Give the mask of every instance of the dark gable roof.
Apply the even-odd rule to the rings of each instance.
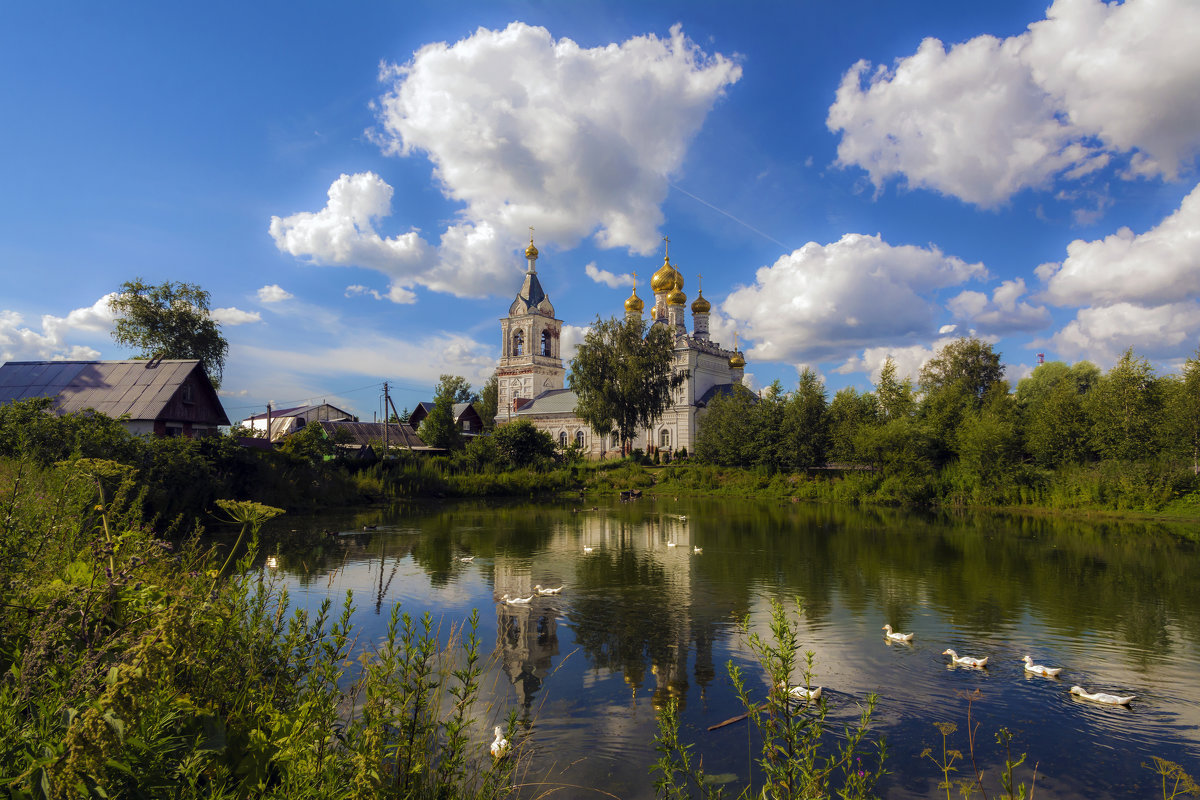
[[[272,420],[284,417],[305,417],[307,422],[307,417],[314,413],[320,415],[323,409],[329,409],[338,413],[335,419],[349,419],[355,416],[344,410],[325,403],[320,403],[281,409],[273,409],[271,413]],[[268,414],[264,412],[243,419],[243,423],[253,421],[266,421]]]
[[[384,437],[384,423],[372,422],[329,421],[322,420],[309,423],[321,426],[327,437],[337,442],[359,445],[366,445],[376,442],[382,442]],[[425,443],[421,440],[412,427],[406,424],[388,423],[387,430],[389,447],[420,449],[427,449]]]
[[[202,392],[206,385],[212,404],[220,414],[216,424],[229,425],[229,421],[198,360],[128,360],[112,361],[8,362],[0,367],[0,404],[38,397],[58,397],[55,408],[59,413],[75,413],[90,409],[114,418],[126,415],[132,420],[153,420],[159,417],[176,393],[194,371],[200,371]]]
[[[752,404],[756,404],[759,400],[758,396],[744,387],[742,384],[719,384],[711,387],[694,403],[698,407],[706,407],[715,397],[719,395],[727,398],[732,396],[739,390],[743,390],[747,392],[750,398]]]

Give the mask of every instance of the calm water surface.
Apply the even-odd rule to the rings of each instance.
[[[746,646],[738,620],[765,631],[771,599],[802,599],[801,641],[816,654],[816,684],[824,687],[834,729],[853,718],[869,692],[880,695],[874,731],[887,736],[889,773],[880,788],[887,799],[935,796],[939,773],[919,753],[942,745],[934,721],[959,723],[950,745],[966,751],[965,693],[982,690],[973,712],[981,724],[977,756],[992,776],[1002,759],[992,736],[1002,724],[1014,732],[1014,749],[1038,764],[1037,798],[1138,798],[1159,796],[1155,776],[1141,766],[1154,754],[1175,761],[1200,778],[1200,556],[1195,545],[1151,525],[979,517],[931,517],[823,506],[666,498],[575,509],[571,505],[455,504],[315,518],[283,518],[274,563],[295,604],[311,607],[353,589],[360,646],[369,648],[383,636],[393,603],[414,614],[429,610],[445,629],[479,609],[484,647],[494,655],[484,692],[494,717],[517,707],[532,753],[528,779],[569,786],[599,786],[621,798],[653,798],[655,708],[671,696],[681,701],[684,739],[695,743],[707,771],[748,779],[750,736],[745,721],[709,733],[708,727],[740,713],[727,676],[728,661],[740,665],[760,697],[767,684]],[[1096,706],[1068,695],[1070,685],[1139,696],[1130,709]],[[1027,652],[1039,663],[1064,667],[1061,681],[1025,676],[1020,660]],[[991,658],[987,670],[949,669],[944,649]],[[566,588],[523,607],[500,604],[500,595],[528,596],[536,584]],[[887,644],[880,629],[885,622],[917,636],[911,646]],[[354,532],[343,536],[303,535],[323,530]],[[555,796],[597,796],[569,788]]]

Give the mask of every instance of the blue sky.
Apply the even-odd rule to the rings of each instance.
[[[208,289],[231,345],[222,393],[231,418],[321,398],[371,417],[386,379],[403,407],[430,397],[439,373],[461,374],[480,386],[499,357],[499,321],[520,284],[529,225],[535,227],[540,275],[572,346],[595,317],[619,314],[634,271],[644,298],[667,236],[691,303],[699,274],[713,309],[714,339],[744,342],[751,382],[795,384],[798,368],[813,367],[830,387],[869,387],[889,354],[910,375],[945,341],[971,332],[995,343],[1015,384],[1038,359],[1091,360],[1106,369],[1130,345],[1166,373],[1195,352],[1200,335],[1200,50],[1200,5],[1191,0],[1063,1],[1046,3],[393,3],[25,4],[9,8],[0,35],[0,142],[5,190],[0,198],[0,360],[125,357],[111,339],[105,297],[127,279],[188,281]]]

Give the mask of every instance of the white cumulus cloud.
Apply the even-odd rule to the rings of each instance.
[[[220,324],[226,326],[234,326],[261,321],[261,313],[247,311],[234,307],[212,309],[212,317]]]
[[[990,300],[985,293],[967,290],[948,301],[947,306],[956,318],[963,320],[975,328],[987,333],[1002,334],[1034,330],[1045,327],[1052,320],[1048,311],[1044,306],[1035,306],[1021,299],[1028,292],[1022,277],[1002,282],[993,292]],[[951,325],[940,328],[953,330],[955,326]]]
[[[428,246],[415,230],[396,237],[384,238],[375,228],[376,221],[391,216],[392,187],[376,174],[367,172],[353,175],[343,174],[329,187],[327,205],[319,212],[300,212],[287,217],[272,216],[269,231],[279,249],[317,265],[354,266],[377,270],[390,278],[393,284],[404,290],[416,283],[427,266]]]
[[[995,207],[1023,188],[1044,188],[1056,176],[1075,181],[1107,165],[1113,156],[1129,157],[1126,175],[1175,175],[1200,151],[1200,84],[1200,61],[1193,57],[1194,43],[1200,35],[1200,5],[1191,0],[1128,0],[1122,4],[1090,0],[1057,0],[1023,35],[1002,39],[984,35],[946,49],[941,40],[925,39],[914,54],[898,60],[892,69],[859,61],[844,76],[826,120],[830,130],[841,133],[837,163],[863,167],[878,190],[889,178],[902,176],[910,186],[928,188],[983,207]]]
[[[1079,309],[1075,318],[1061,330],[1047,339],[1035,341],[1036,346],[1048,346],[1067,359],[1088,359],[1102,366],[1114,363],[1127,348],[1132,347],[1138,354],[1160,361],[1173,361],[1195,352],[1197,342],[1200,338],[1200,303],[1192,300],[1153,306],[1125,303]]]
[[[1060,305],[1106,304],[1124,301],[1159,304],[1185,296],[1200,296],[1200,184],[1186,196],[1177,210],[1148,232],[1137,235],[1126,227],[1103,239],[1090,241],[1076,240],[1068,245],[1064,262],[1040,265],[1035,272],[1047,284],[1043,295],[1048,302]]]
[[[268,304],[282,302],[294,297],[294,295],[275,283],[270,285],[266,285],[257,290],[257,297],[260,302]]]
[[[463,204],[461,219],[444,232],[436,265],[420,281],[442,292],[484,292],[500,288],[512,270],[512,253],[534,224],[538,241],[569,249],[590,235],[602,247],[621,247],[644,253],[656,246],[669,177],[681,168],[688,144],[725,88],[740,79],[741,67],[728,57],[705,54],[675,25],[666,39],[650,35],[588,49],[569,39],[554,39],[546,29],[515,22],[501,30],[480,29],[460,42],[427,44],[406,63],[385,65],[380,75],[391,87],[377,103],[379,126],[369,134],[388,152],[400,155],[425,152],[446,196]]]
[[[755,343],[749,354],[754,358],[798,363],[812,363],[844,358],[861,349],[898,341],[929,338],[935,330],[939,290],[987,277],[985,268],[942,253],[937,247],[891,246],[878,235],[846,234],[839,241],[824,245],[812,242],[757,271],[754,285],[734,290],[721,305],[721,311],[736,320],[741,331]]]
[[[40,330],[27,324],[20,313],[9,310],[0,310],[0,362],[30,360],[93,360],[100,357],[100,351],[86,345],[71,343],[71,339],[109,333],[113,328],[114,318],[108,306],[111,294],[99,298],[92,306],[72,310],[64,317],[47,314],[40,317]]]
[[[618,275],[602,269],[597,268],[595,262],[590,262],[585,267],[585,274],[595,282],[603,284],[614,289],[624,286],[634,286],[634,279],[632,275],[624,274]]]

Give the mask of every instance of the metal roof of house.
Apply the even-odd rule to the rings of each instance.
[[[545,414],[574,414],[578,399],[577,393],[569,389],[552,389],[541,393],[528,404],[516,411],[517,416]]]
[[[273,409],[270,416],[272,420],[282,417],[301,417],[327,408],[337,412],[339,416],[332,418],[350,418],[354,416],[348,412],[327,403],[320,403],[281,409]],[[268,416],[265,412],[244,418],[243,422],[258,421],[265,421]]]
[[[337,441],[359,445],[370,444],[377,441],[382,443],[384,436],[384,423],[374,422],[329,421],[322,420],[308,423],[320,425],[327,435]],[[388,446],[419,450],[428,449],[425,443],[419,437],[412,427],[406,424],[391,423],[387,425]]]
[[[199,360],[128,360],[124,361],[84,361],[8,362],[0,367],[0,404],[38,397],[58,397],[55,408],[59,413],[75,413],[90,409],[114,418],[126,415],[132,420],[153,420],[160,416],[171,399],[194,370],[204,371]],[[230,424],[214,391],[212,399],[220,415],[217,424]]]

